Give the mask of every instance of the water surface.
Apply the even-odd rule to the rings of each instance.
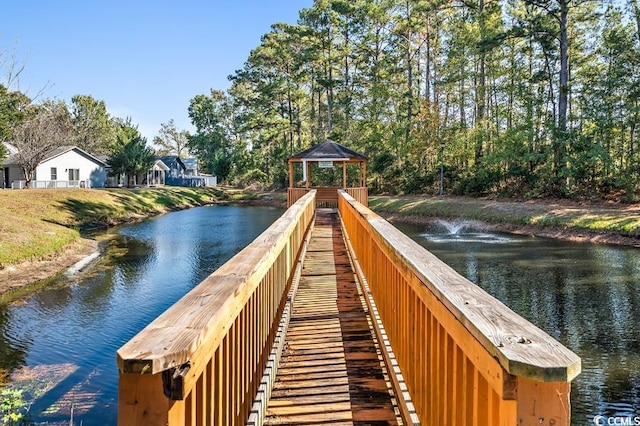
[[[248,244],[282,214],[282,209],[263,207],[210,206],[170,213],[138,224],[117,229],[104,256],[78,276],[62,276],[51,286],[18,303],[0,307],[0,368],[14,370],[14,385],[25,390],[25,396],[35,399],[29,411],[35,422],[67,422],[73,415],[75,424],[92,425],[116,424],[117,418],[117,381],[116,350],[207,276]]]
[[[573,383],[571,396],[573,425],[592,424],[595,415],[627,417],[640,416],[640,249],[568,242],[541,238],[530,238],[487,232],[472,223],[470,227],[460,223],[454,224],[440,221],[430,226],[396,225],[402,230],[457,271],[558,340],[582,358],[582,373]]]
[[[74,415],[75,424],[92,425],[115,424],[117,412],[117,371],[115,361],[115,351],[152,320],[269,226],[282,213],[283,209],[216,206],[199,208],[172,213],[135,225],[117,229],[105,255],[81,275],[61,278],[52,286],[19,303],[0,307],[0,368],[16,370],[15,378],[27,395],[36,397],[31,409],[32,419],[38,422],[67,422]],[[477,227],[442,222],[431,227],[397,225],[405,232],[459,272],[567,346],[582,358],[582,373],[572,385],[572,425],[591,425],[594,415],[640,417],[640,250],[602,245],[572,243],[539,238],[527,238],[487,232]]]

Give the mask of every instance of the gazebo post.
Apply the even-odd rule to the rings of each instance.
[[[307,190],[310,189],[311,171],[308,161],[303,161],[303,164],[306,169],[306,176],[305,187]]]
[[[342,165],[343,165],[342,169],[343,173],[343,189],[346,189],[347,187],[347,177],[346,173],[347,169],[346,170],[347,162],[345,161],[343,161]]]
[[[290,159],[288,162],[289,170],[289,188],[294,188],[294,170],[293,163]]]

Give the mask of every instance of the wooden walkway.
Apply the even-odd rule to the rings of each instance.
[[[304,268],[295,300],[283,355],[267,410],[265,424],[276,425],[286,424],[377,425],[400,424],[401,420],[397,414],[379,349],[371,330],[370,319],[354,275],[343,239],[337,212],[331,209],[319,209],[304,263]]]

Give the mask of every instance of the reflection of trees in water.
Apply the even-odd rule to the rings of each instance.
[[[63,276],[62,276],[52,283],[52,286],[37,292],[32,299],[38,306],[39,310],[52,311],[50,310],[56,311],[64,308],[72,302],[73,292],[66,281]]]
[[[17,368],[26,365],[26,358],[28,347],[28,341],[17,343],[11,340],[8,335],[10,331],[11,313],[8,305],[0,305],[0,383],[4,382],[9,374]]]
[[[144,273],[155,257],[155,252],[152,246],[149,242],[122,235],[114,238],[109,241],[108,256],[108,263],[111,265],[116,265],[116,271],[110,271],[114,274],[109,281],[111,285],[108,291],[112,290],[111,286],[119,281],[123,281],[127,283],[134,284]]]
[[[637,264],[638,254],[614,248],[577,246],[559,249],[551,246],[548,252],[541,251],[520,264],[514,259],[510,262],[499,256],[489,269],[483,268],[485,283],[481,286],[499,298],[506,304],[581,356],[583,365],[583,373],[575,380],[571,396],[574,421],[580,422],[584,416],[597,414],[620,415],[621,411],[640,406],[640,329],[634,316],[640,309],[640,289]],[[623,256],[607,253],[625,251]],[[511,275],[513,279],[504,279],[505,275]]]
[[[636,250],[617,247],[567,243],[550,240],[528,240],[524,242],[500,245],[435,245],[420,237],[422,230],[407,232],[416,240],[462,274],[472,278],[483,289],[578,354],[582,359],[582,373],[572,384],[571,400],[573,424],[586,424],[597,414],[615,415],[614,412],[638,415],[637,409],[640,405],[640,325],[637,318],[640,307],[640,253]],[[626,413],[632,408],[636,409],[634,413]]]
[[[116,285],[124,275],[125,282],[131,282],[144,272],[144,268],[151,260],[153,256],[153,248],[149,243],[129,237],[120,235],[110,239],[106,242],[107,246],[102,257],[99,262],[91,267],[89,271],[81,276],[81,290],[78,295],[81,301],[81,305],[87,314],[87,318],[92,321],[100,317],[100,313],[110,310],[108,301],[113,295]]]
[[[608,402],[623,401],[629,401],[629,408],[640,406],[640,371],[637,370],[638,364],[638,354],[630,354],[635,360],[627,358],[626,356],[617,356],[609,360],[608,368],[603,369],[603,379],[602,386],[600,387],[603,400]],[[618,410],[624,408],[616,403],[612,405],[616,405]],[[613,415],[620,415],[621,414],[612,412],[606,414]],[[629,415],[638,415],[638,413],[631,413],[630,411]]]

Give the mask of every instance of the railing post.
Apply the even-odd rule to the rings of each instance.
[[[133,375],[129,374],[121,374],[119,378],[118,388],[118,425],[167,425],[172,406],[171,401],[164,395],[163,391],[162,374],[137,374]]]
[[[543,382],[530,379],[523,377],[518,377],[517,382],[517,397],[518,425],[527,426],[552,425],[570,425],[570,382]]]

